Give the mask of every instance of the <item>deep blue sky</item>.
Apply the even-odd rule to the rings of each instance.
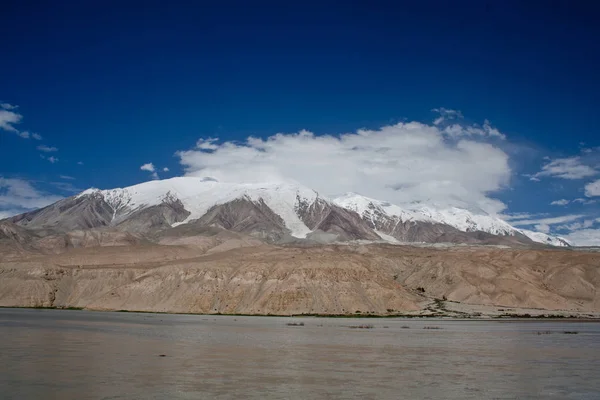
[[[138,166],[151,160],[158,166],[169,166],[172,175],[182,174],[174,151],[191,148],[199,137],[218,136],[225,139],[242,139],[251,134],[265,137],[278,132],[293,132],[305,128],[319,134],[353,131],[361,127],[375,127],[403,120],[432,121],[434,106],[461,110],[470,121],[490,120],[514,142],[526,143],[552,157],[577,153],[580,141],[589,146],[600,145],[598,132],[600,101],[600,38],[596,2],[503,1],[341,2],[299,2],[292,6],[286,2],[16,1],[3,3],[0,14],[0,34],[3,39],[0,61],[0,101],[18,105],[24,119],[20,127],[42,135],[46,144],[58,147],[60,162],[51,164],[40,158],[33,143],[8,134],[0,134],[0,172],[3,176],[52,181],[59,174],[74,176],[77,187],[113,187],[129,185],[148,178]],[[517,211],[532,201],[526,196],[511,198]],[[515,187],[528,184],[515,178]],[[516,160],[529,168],[527,159]]]

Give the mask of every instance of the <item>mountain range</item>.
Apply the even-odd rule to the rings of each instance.
[[[563,239],[517,229],[501,219],[476,209],[444,208],[421,204],[396,205],[352,193],[331,199],[301,185],[289,183],[236,184],[192,177],[182,177],[143,183],[131,187],[107,190],[89,189],[48,206],[0,221],[0,307],[42,307],[198,313],[289,314],[352,314],[458,316],[521,314],[560,313],[565,316],[593,316],[600,310],[598,252],[569,246]]]
[[[151,181],[128,187],[107,190],[89,189],[43,208],[0,221],[0,237],[10,238],[22,244],[34,244],[42,239],[47,245],[49,237],[60,238],[77,231],[103,232],[103,236],[131,240],[155,241],[165,236],[186,235],[209,228],[213,228],[245,234],[269,243],[325,243],[356,241],[399,243],[441,243],[522,246],[548,245],[555,246],[570,246],[566,240],[541,233],[518,229],[497,217],[454,207],[437,208],[420,204],[403,207],[350,192],[338,198],[329,198],[301,185],[288,183],[240,184],[218,182],[212,179],[191,177],[178,177],[170,179]]]

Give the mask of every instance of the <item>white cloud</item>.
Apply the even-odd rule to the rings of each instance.
[[[545,215],[547,214],[522,213],[513,213],[511,214],[501,214],[497,216],[504,220],[508,221],[520,219],[529,219]]]
[[[550,231],[550,226],[547,224],[538,224],[534,226],[537,231],[540,232],[548,234]]]
[[[449,109],[442,107],[432,109],[432,111],[440,114],[440,116],[434,120],[433,125],[438,126],[443,124],[447,125],[443,130],[444,133],[454,138],[466,136],[477,137],[477,136],[486,137],[496,137],[502,139],[506,138],[504,134],[500,133],[497,129],[492,127],[490,121],[486,119],[482,126],[474,125],[466,125],[460,121],[464,118],[462,113],[458,110]]]
[[[37,149],[44,152],[54,152],[58,151],[58,148],[54,147],[52,147],[44,145],[41,145],[37,146]]]
[[[147,164],[143,164],[140,168],[140,170],[151,172],[155,172],[155,168],[153,164],[154,163],[145,163]]]
[[[564,206],[570,203],[570,201],[566,199],[563,199],[559,200],[553,201],[549,204],[551,205]]]
[[[169,172],[169,168],[168,167],[164,167],[163,170],[163,172]]]
[[[445,118],[441,116],[437,118],[436,118],[433,123],[433,124],[437,126],[438,125],[442,124],[445,120]]]
[[[18,134],[19,130],[13,126],[16,124],[19,124],[22,119],[22,115],[9,109],[0,108],[0,129]]]
[[[585,195],[588,197],[593,197],[600,196],[600,180],[596,180],[596,181],[590,183],[585,186]]]
[[[574,157],[564,158],[552,160],[543,166],[541,171],[531,176],[530,179],[535,181],[542,177],[552,177],[572,180],[576,179],[580,179],[596,175],[598,171],[591,167],[582,163],[581,157],[576,156]]]
[[[151,178],[156,180],[160,178],[159,177],[153,164],[154,163],[145,163],[147,164],[143,164],[140,168],[140,170],[151,172]]]
[[[600,229],[593,229],[600,222],[600,218],[590,218],[583,215],[565,215],[557,217],[534,219],[511,221],[511,224],[517,226],[533,226],[537,231],[549,234],[560,232],[568,232],[566,233],[560,233],[559,236],[565,238],[571,243],[577,246],[600,246]]]
[[[29,210],[46,206],[63,198],[62,197],[42,192],[38,190],[28,181],[22,179],[6,178],[0,177],[0,214],[4,217],[15,215]]]
[[[443,107],[435,108],[430,110],[441,115],[434,120],[433,124],[437,126],[449,120],[462,119],[463,117],[462,113],[457,110],[449,109]]]
[[[485,136],[472,141],[470,135],[449,135],[436,126],[415,122],[409,122],[383,127],[377,130],[360,130],[355,133],[317,136],[307,131],[291,134],[277,134],[266,139],[250,137],[243,143],[226,142],[219,143],[213,138],[199,140],[195,149],[177,153],[187,175],[217,178],[221,181],[241,182],[296,181],[327,195],[334,195],[351,191],[400,204],[417,200],[427,200],[443,205],[476,205],[489,212],[498,213],[506,206],[489,195],[506,187],[511,175],[507,154],[499,148],[485,142]]]
[[[58,162],[59,160],[59,158],[53,156],[47,157],[40,155],[41,158],[46,160],[53,164]]]
[[[0,130],[3,130],[14,133],[20,137],[25,139],[29,139],[31,137],[37,140],[41,140],[42,138],[39,134],[35,133],[31,133],[27,131],[21,131],[14,126],[22,122],[23,116],[16,111],[15,110],[19,107],[6,103],[0,103]]]
[[[21,131],[14,126],[22,122],[23,116],[17,112],[18,106],[12,105],[8,103],[0,103],[0,130],[4,130],[15,134],[22,138],[27,139],[32,138],[37,140],[41,140],[42,138],[39,134],[35,133],[31,133],[28,131]]]
[[[53,156],[47,157],[41,154],[40,153],[40,158],[44,159],[48,161],[53,164],[59,161],[59,158]]]
[[[511,221],[511,224],[516,226],[537,225],[542,224],[551,225],[573,221],[584,217],[584,215],[565,215],[563,216],[546,218],[536,219],[531,219],[517,220]]]
[[[197,149],[206,150],[215,150],[219,148],[219,146],[216,142],[219,140],[216,138],[202,138],[197,141],[196,146]]]
[[[596,221],[592,219],[587,219],[582,221],[569,224],[562,225],[556,226],[555,230],[562,230],[573,231],[583,229],[590,228],[594,225]]]
[[[578,246],[600,246],[600,229],[582,229],[570,233],[566,235],[563,235],[563,237]]]
[[[598,201],[591,199],[578,198],[573,200],[573,203],[580,203],[585,205],[594,204]]]
[[[58,176],[62,179],[69,180],[74,180],[77,179],[71,176],[64,175],[60,175]]]
[[[498,131],[496,128],[493,128],[488,120],[485,121],[482,127],[476,126],[466,126],[459,124],[454,124],[446,127],[443,132],[453,138],[457,138],[466,136],[469,137],[495,137],[501,139],[506,139],[506,136]]]

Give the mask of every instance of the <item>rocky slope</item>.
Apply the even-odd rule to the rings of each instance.
[[[489,247],[422,247],[375,244],[365,245],[273,246],[244,235],[208,228],[203,236],[187,236],[187,243],[179,235],[162,237],[163,244],[140,244],[105,247],[77,248],[57,255],[22,254],[20,258],[0,261],[0,306],[81,307],[91,309],[210,313],[283,314],[317,313],[322,314],[347,314],[364,313],[387,314],[407,313],[428,314],[467,305],[486,305],[496,311],[534,308],[569,314],[600,312],[600,253],[560,250],[504,249]]]

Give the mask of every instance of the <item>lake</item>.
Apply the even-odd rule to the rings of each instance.
[[[509,321],[460,321],[456,320],[252,317],[117,313],[57,310],[0,309],[0,398],[9,399],[306,399],[600,399],[600,322]],[[373,329],[351,328],[363,324],[373,324]],[[304,322],[304,326],[287,326],[292,323]]]

